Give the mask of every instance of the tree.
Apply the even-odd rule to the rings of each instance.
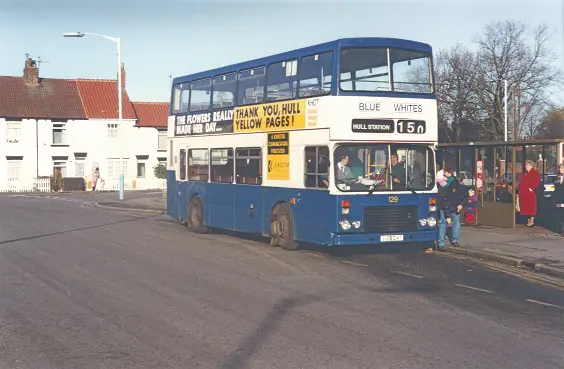
[[[477,121],[483,119],[483,113],[476,104],[476,97],[474,85],[476,78],[476,64],[475,55],[467,48],[459,44],[449,49],[439,51],[435,58],[435,75],[438,104],[440,140],[444,142],[456,142],[472,140],[476,138],[477,132]]]
[[[154,176],[159,179],[167,179],[167,168],[165,164],[160,162],[155,166],[153,168],[154,172]]]
[[[549,110],[546,114],[543,120],[541,125],[542,129],[538,136],[544,138],[564,138],[564,107]]]
[[[551,107],[549,96],[552,89],[557,87],[562,80],[561,71],[552,64],[557,58],[549,47],[550,35],[546,26],[542,25],[533,30],[529,30],[523,23],[512,21],[498,21],[489,24],[482,35],[476,38],[478,49],[476,56],[476,82],[474,86],[478,104],[485,111],[487,118],[481,122],[481,128],[492,140],[502,140],[504,136],[504,111],[503,107],[504,95],[503,80],[508,80],[508,89],[511,93],[511,107],[508,111],[513,111],[513,117],[510,128],[511,138],[516,139],[536,132],[544,111]]]

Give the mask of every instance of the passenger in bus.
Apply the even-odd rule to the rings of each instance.
[[[320,187],[325,188],[329,188],[329,179],[328,175],[329,167],[329,159],[327,156],[320,154],[319,157],[319,172],[322,173],[328,173],[326,174],[321,174],[320,177]]]
[[[391,154],[391,172],[392,180],[394,184],[394,189],[400,189],[405,188],[405,183],[406,179],[405,174],[405,168],[403,163],[399,161],[399,158],[397,154]]]

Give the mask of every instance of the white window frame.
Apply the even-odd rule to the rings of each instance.
[[[85,177],[85,173],[86,165],[85,167],[86,162],[85,158],[79,157],[80,158],[75,158],[75,177]],[[79,167],[80,165],[82,168],[82,174],[80,174]]]
[[[8,160],[7,163],[7,176],[8,180],[18,180],[20,176],[21,164],[21,160]],[[17,174],[14,178],[11,174],[11,173],[14,168]]]
[[[140,179],[147,178],[147,159],[137,159],[136,166],[136,178],[142,178]],[[144,168],[144,175],[142,176],[139,175],[139,164],[143,164]]]
[[[19,143],[21,138],[22,121],[6,121],[6,142],[9,143]]]
[[[110,178],[115,179],[119,178],[119,177],[121,173],[119,166],[120,160],[119,158],[107,158],[107,172],[108,170],[107,177]],[[128,158],[122,158],[122,162],[121,160],[124,175],[124,179],[128,177]]]
[[[119,124],[117,123],[107,123],[107,137],[111,139],[115,139],[118,138],[119,130]]]
[[[158,144],[157,151],[166,151],[167,149],[167,132],[165,131],[158,131]]]
[[[67,138],[67,124],[62,122],[52,123],[52,145],[57,146],[59,146],[68,145]],[[62,135],[62,142],[55,142],[55,131],[58,131],[56,130],[60,130]]]

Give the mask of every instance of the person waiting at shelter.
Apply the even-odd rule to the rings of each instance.
[[[477,198],[475,191],[471,186],[468,190],[468,198],[466,202],[466,212],[465,218],[467,224],[474,224],[475,222]]]
[[[527,160],[525,166],[526,171],[523,175],[519,184],[519,195],[517,205],[517,210],[520,214],[528,217],[528,222],[526,226],[530,227],[534,227],[535,223],[535,217],[537,213],[537,207],[538,203],[536,191],[540,184],[540,175],[533,167],[534,163],[530,160]]]

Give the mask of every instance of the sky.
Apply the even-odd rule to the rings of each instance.
[[[265,0],[95,0],[0,0],[0,75],[22,76],[26,53],[35,59],[40,58],[40,76],[47,78],[92,78],[115,79],[117,74],[116,44],[98,37],[64,38],[62,32],[91,32],[121,38],[121,55],[127,74],[127,92],[133,101],[170,101],[170,76],[176,77],[345,37],[392,37],[410,39],[431,44],[435,51],[460,43],[470,46],[475,38],[489,22],[508,19],[521,21],[532,27],[545,23],[553,34],[551,46],[558,59],[555,64],[564,69],[563,0],[499,0],[495,1],[463,0],[422,0],[418,1],[388,0],[341,1],[301,0],[271,1]]]

